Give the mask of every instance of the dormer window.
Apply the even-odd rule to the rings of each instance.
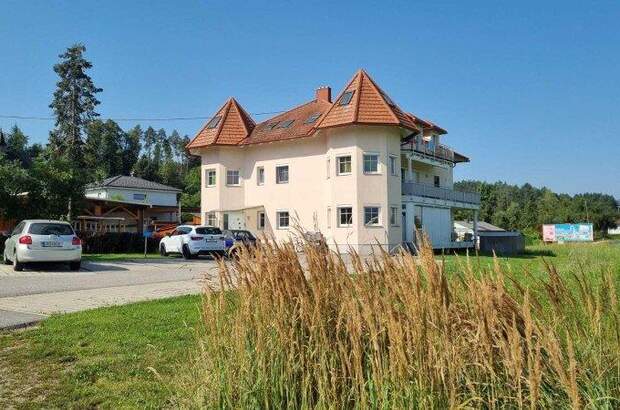
[[[354,93],[354,91],[348,91],[344,93],[343,94],[339,101],[339,105],[342,106],[348,105],[350,103]]]
[[[209,129],[213,129],[217,127],[221,119],[221,116],[217,116],[215,117],[214,117],[208,122],[207,127]]]

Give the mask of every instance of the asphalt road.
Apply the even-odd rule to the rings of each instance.
[[[200,292],[204,284],[217,275],[217,263],[211,259],[185,260],[178,258],[109,262],[93,262],[83,261],[82,269],[78,272],[71,271],[64,265],[44,265],[28,266],[24,272],[14,272],[11,266],[0,265],[0,329],[25,326],[43,318],[50,314],[76,311],[98,307]]]

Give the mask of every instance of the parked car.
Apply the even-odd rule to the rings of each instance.
[[[180,225],[171,233],[161,239],[159,247],[160,253],[163,256],[173,253],[180,254],[186,259],[190,259],[199,255],[226,256],[226,250],[225,239],[220,229],[216,227],[204,226]]]
[[[228,255],[232,257],[233,256],[237,255],[241,248],[245,246],[246,248],[251,249],[256,246],[257,239],[250,231],[244,230],[224,230],[223,233],[227,241],[231,245],[228,245]]]
[[[80,238],[75,233],[71,225],[65,221],[45,220],[24,220],[16,226],[5,243],[3,255],[4,264],[13,264],[14,271],[22,271],[25,263],[38,262],[68,262],[72,270],[79,270],[81,265],[82,245]]]

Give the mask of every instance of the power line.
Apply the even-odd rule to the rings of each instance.
[[[98,119],[105,120],[111,120],[120,122],[123,121],[177,121],[200,120],[209,120],[213,118],[212,116],[197,116],[193,117],[164,117],[142,118],[123,118],[101,117],[97,117]],[[35,120],[46,121],[55,120],[55,117],[23,115],[6,115],[0,114],[0,118],[5,119],[28,120]],[[278,114],[286,112],[284,109],[279,111],[251,113],[249,115],[257,116]]]

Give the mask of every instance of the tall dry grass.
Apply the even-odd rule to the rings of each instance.
[[[492,272],[481,272],[470,258],[463,258],[461,273],[448,276],[428,246],[423,246],[418,258],[405,254],[394,256],[381,253],[366,261],[353,253],[350,263],[323,248],[306,244],[302,258],[291,244],[264,243],[251,255],[245,252],[235,264],[221,264],[219,286],[205,292],[203,307],[204,328],[197,358],[177,380],[175,406],[217,408],[448,408],[462,407],[487,408],[620,408],[620,311],[613,272],[587,272],[565,278],[549,264],[547,281],[527,287],[496,263]]]

